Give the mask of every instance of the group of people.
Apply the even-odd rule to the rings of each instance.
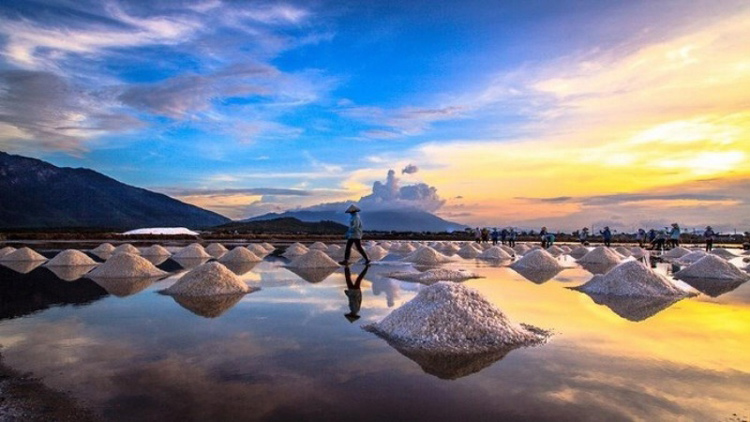
[[[515,246],[518,235],[517,231],[512,227],[504,228],[499,231],[496,227],[491,231],[487,228],[482,228],[476,227],[474,231],[474,238],[477,243],[488,242],[491,240],[493,245],[500,243],[511,247]]]
[[[678,223],[672,223],[671,227],[667,227],[663,230],[650,229],[648,232],[641,228],[638,231],[636,237],[640,247],[645,247],[649,245],[648,249],[655,250],[671,249],[680,246],[680,238],[682,231]],[[707,226],[703,234],[705,242],[705,249],[707,253],[712,250],[714,241],[717,235],[711,226]],[[613,236],[612,232],[608,225],[599,231],[605,245],[610,247]],[[582,244],[587,244],[589,235],[589,229],[585,227],[579,231],[579,239]]]

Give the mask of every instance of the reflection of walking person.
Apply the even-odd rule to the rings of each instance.
[[[346,233],[346,237],[347,241],[344,260],[338,263],[342,265],[349,265],[349,261],[352,245],[355,245],[358,251],[365,260],[365,264],[369,264],[370,261],[366,253],[362,247],[361,242],[363,230],[362,229],[362,223],[358,213],[359,213],[360,209],[354,205],[351,205],[345,212],[350,214],[351,218],[350,219],[349,228]]]
[[[344,315],[350,322],[353,322],[360,318],[359,313],[361,307],[362,295],[360,285],[367,272],[370,267],[366,266],[364,268],[357,278],[356,282],[352,283],[351,276],[351,271],[349,266],[345,266],[345,277],[347,285],[347,289],[344,291],[349,301],[349,306],[350,312]]]

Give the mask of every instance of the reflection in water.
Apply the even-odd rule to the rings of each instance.
[[[661,296],[649,297],[642,297],[622,296],[595,294],[580,291],[587,295],[597,304],[606,306],[619,316],[630,321],[637,322],[647,319],[669,307],[675,303],[683,299],[683,297],[665,297]]]
[[[118,278],[88,277],[111,294],[118,297],[125,297],[133,295],[149,287],[152,283],[161,277],[142,277]]]
[[[701,279],[693,278],[683,278],[682,281],[683,281],[701,292],[712,297],[717,297],[732,291],[736,289],[746,282],[744,281],[731,281],[724,279],[715,279],[705,278]]]
[[[73,281],[77,280],[81,278],[91,270],[97,266],[95,265],[83,265],[79,266],[50,266],[44,267],[53,273],[60,279],[64,281]]]
[[[287,270],[292,272],[301,278],[309,283],[320,283],[334,273],[338,268],[334,267],[322,268],[303,268],[283,267]]]
[[[201,265],[212,258],[176,258],[172,257],[171,260],[178,263],[182,268],[187,269],[192,269]]]
[[[152,255],[146,256],[142,255],[142,257],[150,262],[154,265],[156,266],[160,265],[170,259],[170,256],[150,256]]]
[[[399,282],[389,278],[382,277],[378,277],[372,280],[371,285],[372,291],[374,295],[378,296],[382,293],[385,293],[387,305],[390,308],[395,305],[395,301],[399,298],[400,286]]]
[[[181,306],[194,314],[207,318],[215,318],[220,316],[239,302],[245,295],[245,293],[241,294],[208,296],[206,297],[195,297],[180,295],[175,295],[171,297]],[[249,292],[252,293],[256,289]]]
[[[365,266],[354,282],[352,282],[350,265],[345,266],[345,278],[347,286],[345,293],[348,299],[348,304],[350,312],[344,315],[350,322],[354,322],[360,318],[359,314],[361,306],[362,298],[361,283],[369,268],[369,266]]]
[[[243,275],[249,272],[258,265],[258,262],[237,262],[231,261],[222,263],[224,266],[234,273],[239,276]]]
[[[478,372],[490,366],[496,362],[502,359],[511,351],[516,348],[508,348],[489,352],[469,354],[455,354],[433,353],[427,352],[423,350],[402,347],[394,343],[387,342],[400,353],[417,363],[425,373],[435,376],[442,379],[453,380],[464,377]]]
[[[13,270],[14,271],[21,274],[27,274],[42,265],[45,261],[38,260],[40,261],[8,261],[2,262],[2,265]]]
[[[516,272],[528,280],[533,282],[537,284],[541,284],[546,282],[550,280],[564,269],[536,269],[521,267],[518,268],[511,268]]]
[[[107,296],[107,292],[92,281],[85,279],[72,283],[61,281],[52,273],[45,270],[39,270],[27,275],[14,274],[10,270],[0,268],[0,320],[24,316],[53,306],[70,304],[77,305],[87,304]]]

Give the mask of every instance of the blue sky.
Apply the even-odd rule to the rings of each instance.
[[[513,224],[534,226],[546,220],[563,228],[608,221],[623,228],[660,223],[666,209],[689,224],[703,224],[700,211],[708,204],[726,212],[717,225],[750,225],[746,212],[750,198],[745,186],[748,143],[743,118],[748,98],[732,92],[750,80],[744,67],[750,10],[743,1],[424,1],[326,2],[166,1],[55,1],[6,1],[0,8],[0,150],[42,158],[57,165],[92,168],[127,183],[156,190],[237,218],[322,203],[354,200],[371,193],[374,181],[386,182],[399,196],[401,186],[425,186],[426,197],[409,198],[410,204],[468,224]],[[667,154],[693,125],[706,132],[688,156],[649,167],[655,157],[633,157],[638,138],[657,132],[658,154]],[[607,184],[591,183],[601,169],[584,170],[588,152],[617,156],[613,164],[638,163],[654,182],[632,183],[627,171]],[[566,206],[539,206],[556,197],[571,197]],[[685,197],[664,199],[664,191],[685,191]],[[594,198],[629,198],[603,205]],[[664,168],[684,173],[684,177],[664,176]],[[614,210],[632,205],[633,198],[641,198],[627,214]],[[699,181],[716,180],[707,194]],[[578,183],[549,188],[570,177]],[[385,180],[388,169],[394,169],[396,178]],[[539,168],[551,170],[541,179]]]

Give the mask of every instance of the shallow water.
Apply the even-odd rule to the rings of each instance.
[[[424,285],[387,278],[386,273],[408,269],[408,265],[392,262],[373,265],[362,281],[361,318],[352,322],[344,316],[350,311],[343,268],[328,275],[295,273],[283,268],[284,260],[269,257],[240,276],[258,291],[237,299],[207,303],[179,303],[171,297],[157,294],[184,274],[170,259],[159,266],[176,273],[163,281],[144,281],[108,292],[110,286],[85,279],[64,282],[43,266],[22,274],[0,266],[0,352],[5,365],[40,378],[48,387],[67,392],[110,421],[201,420],[533,420],[566,421],[741,420],[750,416],[750,282],[715,297],[704,294],[672,303],[607,303],[568,288],[588,281],[592,274],[578,267],[564,270],[545,282],[535,276],[533,283],[506,266],[467,259],[447,266],[472,270],[486,278],[466,281],[515,320],[554,331],[554,335],[545,345],[459,360],[419,356],[408,357],[359,326],[379,320],[414,296]],[[355,278],[363,267],[352,267]]]

